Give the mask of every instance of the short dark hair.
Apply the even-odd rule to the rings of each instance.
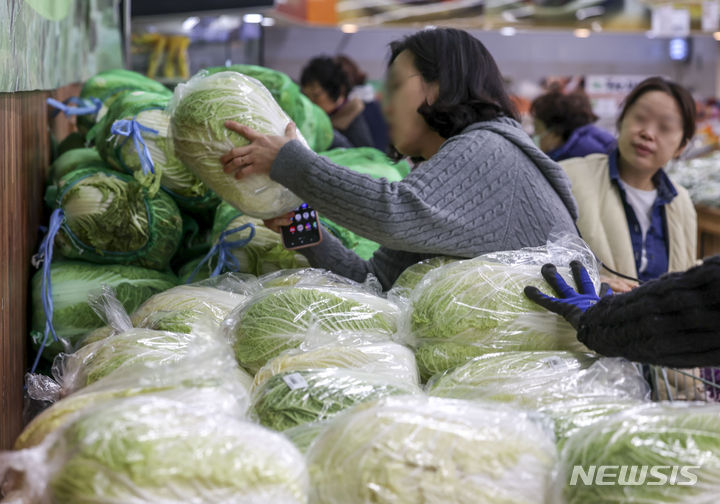
[[[503,116],[517,119],[517,113],[505,89],[503,78],[493,57],[481,42],[464,31],[450,28],[435,28],[422,30],[390,44],[391,55],[388,67],[392,64],[400,53],[407,50],[412,54],[415,66],[426,82],[438,83],[439,89],[438,97],[433,104],[423,103],[417,111],[431,128],[444,138],[449,138],[460,133],[464,128],[476,122],[490,120]]]
[[[348,77],[350,88],[364,85],[367,81],[367,74],[361,70],[355,61],[349,57],[341,54],[334,59],[341,65],[341,67]]]
[[[548,130],[553,132],[562,137],[563,141],[567,141],[575,130],[581,127],[595,122],[599,118],[593,113],[590,101],[585,92],[575,92],[565,95],[558,89],[537,97],[532,103],[530,109],[531,115],[542,122]]]
[[[317,82],[328,94],[332,100],[336,100],[340,97],[346,97],[350,90],[350,83],[347,75],[343,70],[342,65],[335,59],[325,56],[320,56],[309,61],[302,71],[300,80],[301,86],[305,86]]]
[[[640,97],[649,92],[656,91],[660,91],[666,93],[674,99],[681,113],[683,125],[683,136],[680,147],[685,146],[694,136],[696,129],[696,116],[697,114],[695,102],[690,92],[680,85],[674,82],[658,77],[650,77],[637,85],[628,95],[624,100],[621,112],[617,120],[617,129],[620,130],[622,122],[627,112],[630,108]]]

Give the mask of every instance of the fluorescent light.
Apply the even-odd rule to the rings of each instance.
[[[358,26],[354,24],[343,24],[341,27],[341,31],[344,33],[348,34],[352,34],[357,33],[358,29]]]
[[[262,26],[269,27],[274,26],[276,22],[274,18],[268,17],[264,17],[261,23]]]
[[[182,29],[184,32],[188,32],[192,30],[200,21],[201,20],[197,17],[193,16],[194,17],[189,17],[183,21],[182,25]]]
[[[500,29],[500,34],[504,36],[512,36],[516,35],[517,31],[514,27],[507,26]]]
[[[713,38],[717,41],[720,41],[720,32],[714,32],[713,34]]]
[[[573,32],[575,37],[580,38],[588,38],[591,34],[590,30],[582,28],[578,29],[577,29]]]
[[[242,19],[243,23],[254,24],[258,24],[262,22],[264,17],[260,14],[245,14]]]

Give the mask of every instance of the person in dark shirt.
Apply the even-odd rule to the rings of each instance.
[[[534,302],[564,317],[577,331],[578,340],[597,353],[612,357],[622,357],[641,363],[682,368],[691,368],[707,366],[720,366],[720,254],[705,260],[703,264],[683,272],[671,273],[647,282],[624,294],[610,295],[605,283],[598,296],[586,270],[579,261],[571,262],[571,268],[578,292],[568,285],[552,264],[546,264],[540,271],[558,297],[551,297],[532,286],[525,287],[525,295]]]
[[[348,76],[343,70],[342,65],[335,59],[329,57],[321,56],[312,59],[302,71],[300,82],[302,91],[310,100],[324,110],[330,117],[333,127],[355,147],[374,146],[372,134],[363,113],[365,105],[361,99],[357,98],[349,99],[348,96],[351,88]]]
[[[531,105],[530,112],[534,120],[534,139],[537,145],[552,159],[556,161],[577,157],[583,157],[595,153],[606,154],[616,142],[612,134],[592,124],[598,119],[594,114],[588,97],[582,92],[574,92],[570,94],[564,94],[558,90],[554,90],[535,99]]]

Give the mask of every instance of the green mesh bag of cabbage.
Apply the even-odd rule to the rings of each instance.
[[[310,148],[317,152],[325,150],[331,145],[333,137],[333,128],[328,115],[319,107],[311,102],[301,91],[288,75],[279,71],[255,65],[233,65],[229,67],[215,67],[207,69],[208,73],[213,74],[226,71],[234,71],[255,78],[265,86],[280,106],[291,118],[308,142]]]
[[[102,264],[131,264],[159,270],[165,269],[177,249],[182,233],[182,219],[176,204],[168,194],[159,191],[153,198],[149,196],[146,189],[130,176],[107,170],[81,169],[70,173],[61,179],[57,186],[49,186],[46,201],[55,201],[55,207],[64,210],[64,221],[55,241],[55,246],[64,257],[70,259],[79,259]]]
[[[152,197],[161,187],[185,210],[193,212],[213,210],[221,200],[189,170],[175,155],[169,133],[170,116],[164,111],[170,99],[167,95],[142,91],[125,91],[120,93],[109,108],[103,119],[99,121],[92,131],[98,151],[104,160],[117,170],[132,174],[149,192]]]
[[[113,69],[98,73],[86,81],[80,93],[80,98],[86,100],[97,99],[103,104],[96,114],[78,116],[77,123],[81,133],[87,133],[105,114],[107,110],[119,93],[128,90],[142,90],[171,96],[171,92],[162,84],[139,73],[123,69]]]
[[[101,265],[77,261],[54,262],[51,267],[52,299],[54,306],[53,325],[60,341],[55,342],[50,336],[43,356],[51,360],[57,353],[68,350],[64,342],[72,349],[84,335],[97,328],[104,326],[105,322],[98,316],[88,303],[88,295],[105,284],[113,288],[117,298],[130,314],[152,295],[173,288],[178,282],[174,275],[144,268],[122,265]],[[41,292],[42,269],[32,277],[32,307],[31,338],[35,349],[39,348],[42,342],[46,319],[43,307]]]

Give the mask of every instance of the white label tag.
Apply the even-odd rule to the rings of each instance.
[[[283,377],[283,380],[290,389],[290,390],[303,389],[309,387],[303,376],[298,373],[293,373]]]

